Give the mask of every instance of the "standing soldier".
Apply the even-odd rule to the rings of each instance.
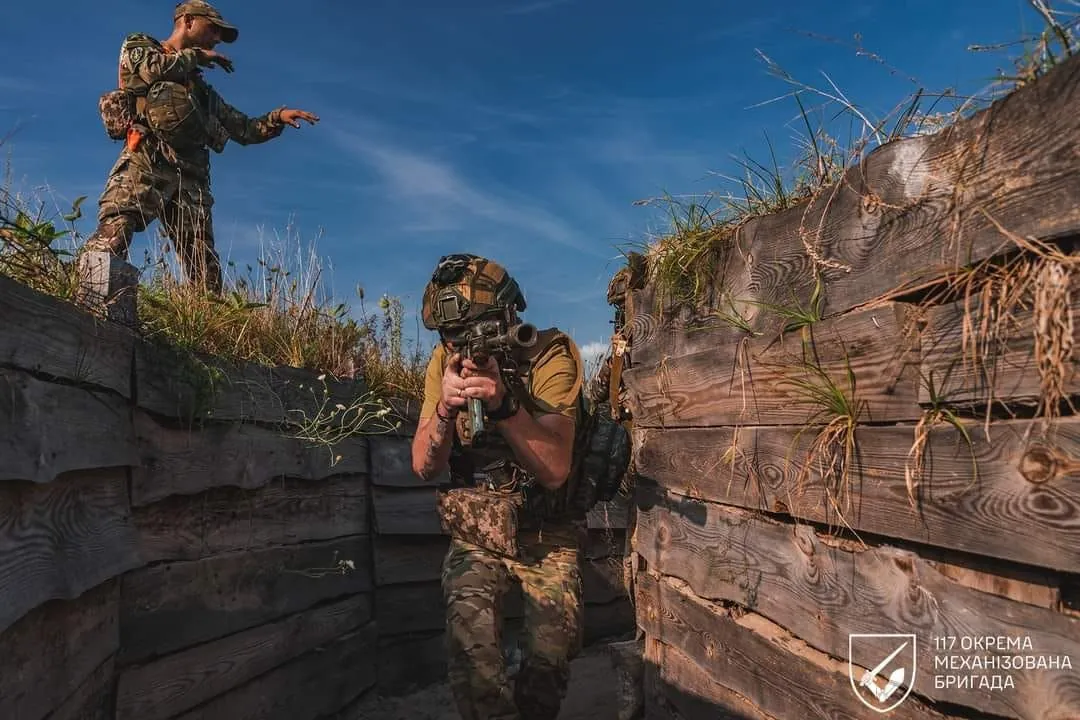
[[[441,258],[423,295],[423,322],[441,336],[427,367],[423,407],[412,447],[412,469],[429,482],[449,468],[450,485],[437,490],[440,517],[452,541],[443,566],[442,582],[447,608],[448,673],[459,713],[466,720],[555,720],[568,686],[570,662],[581,650],[583,628],[581,543],[585,513],[576,500],[575,451],[581,446],[583,365],[574,341],[556,329],[514,331],[526,302],[515,280],[499,264],[474,255],[460,254]],[[500,644],[503,598],[512,583],[520,583],[525,604],[522,664],[511,689]],[[499,333],[524,339],[497,364],[493,354],[482,364],[471,358],[468,334],[479,322],[494,323]],[[483,409],[485,433],[476,436],[467,409],[478,399]]]
[[[98,226],[85,244],[86,250],[106,251],[126,260],[133,235],[159,218],[178,255],[187,277],[217,294],[222,286],[220,262],[214,247],[209,149],[220,153],[229,139],[242,145],[262,143],[280,135],[286,124],[300,128],[300,119],[314,125],[319,118],[306,111],[282,107],[253,119],[226,103],[202,77],[202,68],[217,66],[229,73],[234,69],[230,60],[213,49],[219,42],[232,43],[238,38],[238,29],[225,21],[218,10],[203,0],[186,0],[175,7],[173,33],[162,42],[139,32],[126,37],[120,51],[118,88],[102,96],[99,108],[109,137],[125,142],[119,157],[111,170],[99,200]]]

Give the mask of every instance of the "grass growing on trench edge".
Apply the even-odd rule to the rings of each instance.
[[[423,390],[424,357],[418,343],[411,352],[406,348],[403,305],[397,297],[380,297],[377,314],[366,311],[362,289],[357,288],[361,307],[359,320],[326,290],[325,263],[290,231],[262,250],[254,262],[241,268],[224,258],[225,287],[220,297],[209,294],[181,280],[167,243],[148,255],[142,269],[145,279],[138,287],[139,326],[135,329],[148,340],[157,340],[193,356],[211,356],[230,363],[296,367],[342,380],[364,378],[371,400],[394,399],[419,400]],[[84,198],[77,199],[70,211],[51,211],[46,202],[11,191],[10,174],[0,191],[0,273],[43,293],[77,304],[77,260],[83,240],[75,228]],[[325,433],[311,417],[299,421],[308,434]],[[342,408],[331,407],[326,410],[340,430]]]
[[[933,93],[919,86],[879,118],[854,103],[832,79],[823,73],[825,85],[820,87],[796,78],[763,52],[756,51],[770,75],[791,88],[787,94],[757,104],[764,105],[791,97],[798,111],[795,158],[790,167],[782,167],[767,133],[768,162],[745,156],[732,158],[739,175],[710,172],[734,189],[691,195],[664,194],[636,201],[634,205],[661,208],[669,227],[629,246],[647,257],[648,280],[657,293],[657,306],[707,305],[723,276],[733,253],[738,252],[738,229],[751,220],[801,206],[824,193],[836,191],[848,169],[859,164],[872,150],[895,140],[939,132],[1015,90],[1030,84],[1076,53],[1078,47],[1075,32],[1080,23],[1080,13],[1053,9],[1047,0],[1027,0],[1045,23],[1042,28],[1013,42],[968,46],[972,52],[1020,51],[1007,57],[1011,70],[1000,70],[997,77],[978,93],[965,97],[950,89]],[[817,268],[838,266],[834,261],[822,257],[813,243],[816,228],[800,228],[804,247]],[[902,74],[860,43],[857,35],[853,48],[857,56],[884,66],[891,75]],[[852,125],[846,144],[825,127],[838,127],[836,117],[848,118]]]

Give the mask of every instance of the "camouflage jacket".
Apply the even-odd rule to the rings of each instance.
[[[199,51],[195,49],[172,51],[166,48],[156,39],[143,33],[134,33],[126,37],[121,48],[119,63],[119,87],[132,91],[137,95],[145,95],[158,82],[171,82],[185,85],[207,121],[209,135],[218,145],[215,150],[220,151],[227,139],[242,145],[263,143],[278,136],[284,131],[280,107],[258,117],[250,117],[227,103],[204,79],[199,64]],[[172,148],[178,163],[192,170],[209,170],[209,145],[205,141]]]

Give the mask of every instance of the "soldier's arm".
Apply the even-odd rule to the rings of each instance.
[[[575,419],[558,414],[550,413],[541,414],[534,418],[524,408],[520,408],[513,416],[497,422],[496,426],[512,448],[518,460],[536,477],[537,481],[547,489],[554,490],[562,486],[568,478],[572,463],[572,455],[575,433]]]
[[[213,88],[209,88],[211,110],[216,116],[233,141],[241,145],[259,144],[277,137],[283,132],[285,125],[281,118],[281,111],[285,108],[281,107],[257,117],[250,117],[226,102]]]
[[[439,476],[447,467],[451,450],[454,428],[447,408],[441,404],[442,386],[442,361],[440,353],[434,352],[429,362],[425,378],[424,400],[417,429],[412,442],[412,466],[415,473],[423,480],[430,481]]]
[[[572,465],[577,415],[577,401],[583,378],[579,362],[566,346],[559,344],[556,349],[538,360],[533,372],[534,383],[532,389],[533,396],[543,412],[534,417],[522,407],[510,418],[496,422],[495,426],[511,446],[517,458],[537,479],[540,484],[549,489],[556,489],[566,482]]]
[[[148,86],[160,81],[177,82],[186,82],[190,75],[199,68],[200,53],[198,49],[187,49],[172,53],[168,53],[158,46],[142,41],[138,37],[126,39],[123,48],[124,60],[135,74]]]

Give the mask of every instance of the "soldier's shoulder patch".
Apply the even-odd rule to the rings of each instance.
[[[131,33],[124,37],[123,46],[125,49],[137,47],[148,48],[162,48],[161,43],[155,38],[145,33]]]

